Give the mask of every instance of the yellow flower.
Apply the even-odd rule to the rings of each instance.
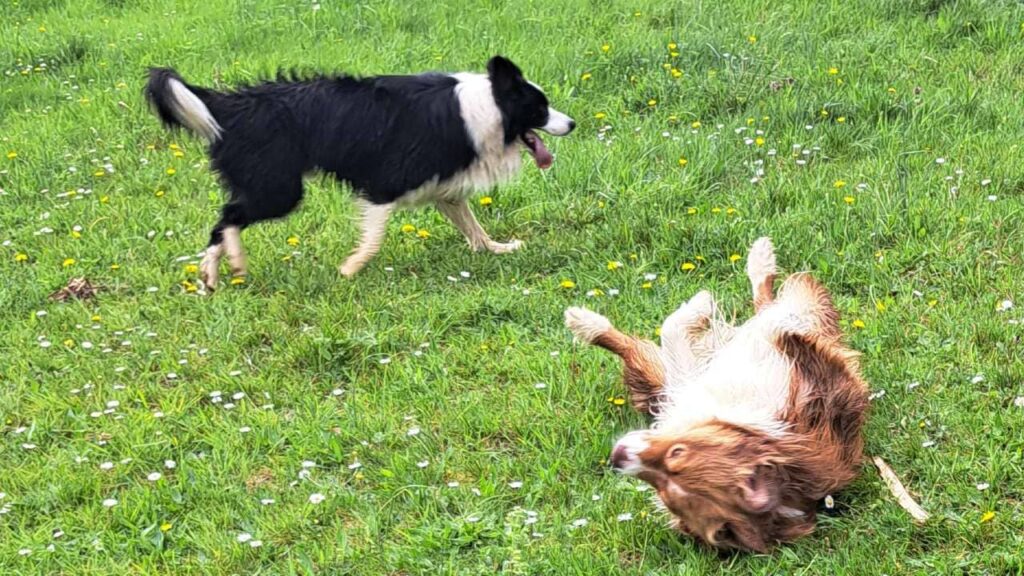
[[[419,229],[417,232],[417,236],[422,239],[426,239],[430,237],[430,232],[425,229]]]
[[[582,81],[586,81],[591,79],[592,78],[592,74],[590,72],[586,72],[582,74],[581,79]]]
[[[179,150],[175,150],[172,155],[176,158],[182,158],[184,157],[184,153],[183,152]]]
[[[685,167],[688,163],[688,159],[685,159],[687,158],[681,156],[678,160],[678,163],[680,167]]]
[[[836,67],[830,67],[827,72],[831,75],[835,75],[839,74],[839,69]]]
[[[695,257],[695,261],[696,260],[703,262],[705,261],[705,258],[701,255],[696,255]]]
[[[607,268],[609,271],[613,271],[618,269],[624,265],[620,262],[618,261],[609,261],[607,264]]]
[[[690,215],[696,215],[698,212],[697,208],[693,207],[689,207],[688,209],[687,207],[687,214]]]
[[[410,224],[406,223],[401,227],[401,231],[404,233],[412,233],[416,231],[416,227]]]
[[[599,200],[598,203],[598,207],[601,208],[605,208],[606,205],[604,201],[603,200]]]
[[[165,170],[166,174],[170,176],[174,175],[176,173],[176,169],[172,167],[170,167]]]
[[[66,268],[67,267],[73,266],[76,262],[76,260],[72,258],[67,258],[63,261],[62,266]]]
[[[66,339],[63,343],[65,347],[70,348],[74,348],[75,344],[74,340],[70,339]]]
[[[594,118],[600,120],[606,118],[606,113],[602,112],[599,112],[594,114]]]
[[[100,203],[104,203],[104,204],[109,202],[109,196],[108,196],[105,195],[100,197]]]
[[[855,319],[852,323],[852,327],[859,329],[863,329],[867,326],[866,325],[863,321],[859,319]]]
[[[836,119],[836,121],[839,123],[845,123],[846,119],[846,117],[845,116],[841,116]]]
[[[696,120],[691,123],[691,128],[695,129],[699,129],[702,125],[700,121]]]
[[[667,46],[668,50],[673,51],[677,50],[678,46],[675,42],[669,42]]]
[[[17,152],[13,151],[9,151],[6,156],[10,160],[12,160],[18,156]]]
[[[721,208],[717,207],[713,207],[711,211],[713,214],[717,214],[721,212]]]
[[[653,285],[651,281],[650,283],[649,281],[641,285],[642,289],[651,289]]]
[[[102,320],[101,316],[97,314],[98,315],[95,315],[91,316],[91,321],[94,322],[99,322]]]
[[[673,51],[669,54],[671,58],[677,58],[680,54],[679,52]]]
[[[757,146],[762,146],[766,143],[764,138],[759,136],[755,140],[756,147]]]
[[[888,89],[887,87],[887,92],[890,94],[896,94],[896,89],[893,87],[889,87]]]
[[[106,175],[106,172],[103,170],[98,170],[93,173],[94,178],[95,177],[102,177]]]
[[[695,269],[696,265],[691,262],[685,262],[681,265],[681,269],[684,271],[691,271]]]
[[[855,202],[855,198],[851,196],[844,196],[843,200],[846,204],[851,205]]]
[[[668,117],[668,121],[671,123],[675,123],[678,122],[678,116],[674,114],[673,114]]]
[[[843,188],[846,184],[845,180],[839,179],[835,180],[833,184],[834,188],[838,189]]]
[[[649,99],[651,100],[648,100],[647,104],[649,107],[653,107],[657,105],[657,100],[653,99]]]
[[[112,271],[116,271],[120,269],[120,265],[115,263],[111,265],[110,268]]]
[[[993,511],[987,511],[981,516],[980,523],[986,523],[994,519],[997,514]]]
[[[565,279],[560,282],[560,286],[565,289],[572,289],[576,287],[576,283],[569,279]]]
[[[611,47],[609,44],[603,44],[601,47],[601,51],[605,53],[607,53],[610,51]]]
[[[825,109],[822,109],[820,112],[820,116],[824,118],[829,116],[829,112]]]
[[[623,406],[626,402],[624,398],[621,397],[617,397],[613,399],[612,403],[616,406]]]
[[[679,69],[673,68],[670,72],[673,77],[675,78],[679,78],[683,75],[681,71]]]
[[[887,307],[886,306],[883,301],[876,301],[875,304],[876,310],[881,313],[885,311]]]
[[[158,190],[154,192],[155,197],[160,198],[164,196],[165,194],[166,193],[162,190]]]
[[[42,33],[44,33],[47,31],[45,26],[44,25],[40,25],[38,28],[38,31]]]
[[[291,236],[290,236],[286,239],[286,243],[290,246],[294,247],[299,245],[300,241],[300,240],[297,236],[293,235]]]
[[[243,277],[235,277],[230,280],[230,284],[233,285],[241,285],[245,283],[245,278]]]
[[[481,198],[480,197],[479,202],[481,206],[486,206],[490,205],[494,202],[493,201],[492,197],[488,196],[485,196]]]
[[[185,290],[185,291],[190,293],[193,292],[197,291],[197,286],[189,281],[186,280],[181,283]]]
[[[599,289],[594,289],[590,291],[589,295],[596,297],[599,297],[604,295],[604,291],[598,288]]]
[[[729,256],[729,262],[734,263],[738,261],[742,258],[739,254],[734,253]]]
[[[660,337],[662,333],[662,331],[661,327],[656,327],[654,331],[654,335],[657,337]]]
[[[737,213],[737,211],[735,208],[729,207],[726,210],[726,214],[729,215],[733,215]]]
[[[198,266],[194,264],[189,264],[185,266],[184,267],[184,273],[189,274],[194,274],[198,272]]]
[[[635,261],[639,258],[638,257],[636,253],[631,253],[629,257],[631,258],[629,259]]]
[[[167,532],[171,530],[172,528],[172,524],[167,522],[166,522],[162,524],[161,523],[160,530],[163,532]]]
[[[756,35],[750,35],[746,38],[750,44],[755,44],[758,40]]]
[[[936,299],[932,299],[928,301],[927,304],[930,307],[934,307],[937,305],[938,301]]]
[[[22,252],[19,252],[14,255],[14,258],[15,262],[26,262],[28,259],[28,255]]]

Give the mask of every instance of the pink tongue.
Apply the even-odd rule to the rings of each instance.
[[[538,168],[543,169],[549,168],[553,162],[553,157],[540,137],[534,133],[532,133],[534,145],[530,152],[533,157]]]

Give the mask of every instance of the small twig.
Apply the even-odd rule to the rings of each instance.
[[[903,485],[895,473],[882,458],[875,456],[872,461],[878,469],[885,483],[900,505],[903,508],[912,516],[915,522],[920,523],[926,522],[930,516],[912,497]]]

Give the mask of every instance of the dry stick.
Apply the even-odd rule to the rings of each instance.
[[[882,458],[876,456],[872,459],[887,486],[898,502],[913,518],[916,523],[923,523],[929,519],[929,515],[913,498],[908,492],[894,472]]]

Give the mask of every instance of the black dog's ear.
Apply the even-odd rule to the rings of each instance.
[[[499,55],[490,59],[487,65],[488,74],[492,82],[495,86],[500,88],[510,86],[515,82],[522,80],[523,76],[521,70],[510,60]]]

